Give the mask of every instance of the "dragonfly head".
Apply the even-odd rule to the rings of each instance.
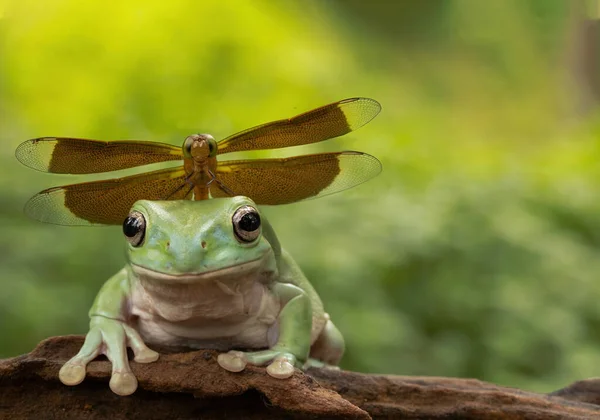
[[[202,160],[207,158],[216,156],[217,150],[217,144],[213,137],[209,134],[195,134],[187,137],[184,142],[182,148],[183,153],[185,158]]]

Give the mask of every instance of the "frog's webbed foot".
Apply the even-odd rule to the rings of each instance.
[[[92,319],[90,330],[87,335],[84,344],[78,354],[65,363],[59,371],[59,378],[64,385],[76,385],[82,382],[86,376],[86,365],[100,354],[105,354],[112,364],[112,375],[109,385],[112,391],[119,395],[131,395],[137,388],[137,380],[131,371],[127,357],[127,345],[132,348],[135,356],[134,360],[139,363],[148,363],[158,360],[159,354],[146,346],[137,331],[120,321],[98,316]]]
[[[276,349],[265,350],[253,352],[231,351],[218,355],[218,364],[225,369],[232,372],[239,372],[245,369],[247,363],[259,366],[268,365],[266,369],[267,373],[271,376],[278,379],[285,379],[291,377],[294,372],[294,367],[300,367],[301,365],[293,354],[288,352]]]

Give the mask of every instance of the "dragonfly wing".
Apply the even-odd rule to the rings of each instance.
[[[112,171],[159,162],[183,159],[181,148],[169,144],[143,141],[106,141],[72,138],[45,137],[25,141],[18,146],[15,153],[17,159],[26,166],[44,172],[72,174],[98,173]]]
[[[170,168],[163,170],[120,178],[68,185],[45,190],[32,197],[25,206],[25,213],[32,218],[43,222],[64,225],[80,225],[84,226],[104,224],[121,224],[128,214],[133,204],[138,200],[185,199],[192,195],[191,189],[186,185],[184,168]]]
[[[216,181],[209,186],[212,197],[222,197],[234,195],[248,196],[258,204],[268,205],[285,204],[335,193],[358,185],[372,178],[381,172],[381,164],[374,156],[358,152],[338,152],[308,155],[279,159],[225,161],[219,162],[216,173]]]
[[[315,143],[343,135],[359,128],[371,121],[381,111],[381,106],[377,101],[367,98],[351,98],[327,105],[299,115],[289,119],[285,119],[254,127],[235,134],[223,140],[218,143],[218,154],[250,150],[273,149]]]

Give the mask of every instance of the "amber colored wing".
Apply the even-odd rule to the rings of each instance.
[[[359,152],[337,152],[331,153],[317,154],[278,159],[224,161],[219,163],[216,173],[216,181],[211,183],[210,192],[213,197],[222,197],[234,195],[248,196],[258,204],[270,205],[285,204],[311,198],[315,198],[334,193],[356,186],[374,177],[381,172],[381,164],[375,157]]]
[[[25,141],[18,146],[15,153],[17,159],[26,166],[44,172],[71,174],[81,174],[106,172],[159,162],[183,159],[181,148],[170,144],[144,141],[103,141],[73,138],[44,137]]]
[[[153,200],[190,198],[192,194],[190,186],[186,184],[184,168],[170,168],[152,172],[115,179],[106,180],[75,184],[47,189],[34,196],[26,203],[25,212],[28,216],[43,222],[64,225],[76,225],[121,224],[128,214],[133,204],[138,200],[142,199]]]
[[[350,98],[312,110],[289,119],[285,119],[254,127],[238,133],[224,139],[218,143],[218,154],[242,151],[265,149],[273,149],[315,143],[346,134],[363,126],[373,119],[381,110],[380,104],[375,100],[367,98]]]

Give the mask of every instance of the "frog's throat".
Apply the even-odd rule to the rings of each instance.
[[[219,279],[225,277],[231,277],[240,276],[251,272],[258,271],[262,268],[268,265],[268,260],[273,257],[270,249],[260,257],[254,260],[249,261],[219,269],[212,270],[199,273],[171,274],[161,272],[150,269],[131,263],[130,265],[134,273],[138,278],[148,280],[155,282],[186,283],[193,283],[209,281]]]

